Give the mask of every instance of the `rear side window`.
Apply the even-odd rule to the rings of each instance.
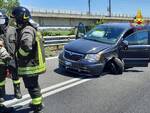
[[[131,45],[148,45],[148,31],[140,31],[136,32],[132,34],[125,38],[125,40],[127,40],[130,46]]]

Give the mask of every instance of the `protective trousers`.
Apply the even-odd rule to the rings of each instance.
[[[13,59],[11,60],[10,60],[8,65],[7,68],[7,70],[8,68],[11,74],[12,72],[12,78],[14,85],[19,84],[20,84],[20,82],[19,77],[17,73],[17,69],[16,65],[17,65],[15,60]]]
[[[20,88],[20,81],[19,77],[17,73],[17,68],[12,67],[14,66],[9,65],[7,68],[10,72],[11,74],[12,72],[12,77],[14,89],[14,94],[15,98],[20,99],[22,98],[22,96]]]
[[[15,85],[20,84],[20,80],[18,75],[17,74],[17,68],[15,68],[11,66],[7,66],[7,68],[10,72],[12,75],[13,84]]]
[[[42,110],[42,97],[41,90],[38,83],[38,77],[39,79],[38,75],[34,76],[30,76],[32,77],[27,76],[23,76],[23,80],[26,88],[27,88],[30,95],[32,99],[31,106],[32,104],[31,108],[32,107],[34,111],[38,111]]]
[[[20,82],[19,78],[17,74],[17,70],[14,68],[10,66],[1,65],[0,68],[0,98],[4,98],[5,94],[5,83],[6,75],[6,71],[8,68],[11,74],[12,72],[12,77],[14,88],[14,90],[15,92],[16,86],[19,86],[20,89]]]

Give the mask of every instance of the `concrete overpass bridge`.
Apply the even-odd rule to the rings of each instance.
[[[34,20],[40,24],[40,26],[45,27],[73,27],[77,25],[78,25],[79,22],[83,22],[85,25],[89,25],[95,23],[99,20],[103,20],[105,22],[131,22],[133,20],[133,16],[126,15],[124,14],[120,14],[116,15],[112,14],[112,17],[108,17],[107,15],[95,14],[90,15],[83,13],[74,13],[70,11],[70,12],[52,11],[33,11],[32,9],[31,13],[33,17]],[[150,18],[146,17],[145,16],[144,20],[149,23],[150,22]]]

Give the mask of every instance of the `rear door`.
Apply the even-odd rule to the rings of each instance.
[[[124,38],[124,40],[128,41],[128,49],[121,49],[121,55],[125,63],[125,66],[130,67],[147,67],[148,65],[150,52],[149,37],[148,39],[149,35],[148,31],[144,30],[140,30],[138,31],[137,31]]]

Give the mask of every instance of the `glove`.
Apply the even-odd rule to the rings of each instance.
[[[11,58],[11,57],[7,51],[4,47],[1,47],[0,50],[0,59],[5,60],[10,60]]]

